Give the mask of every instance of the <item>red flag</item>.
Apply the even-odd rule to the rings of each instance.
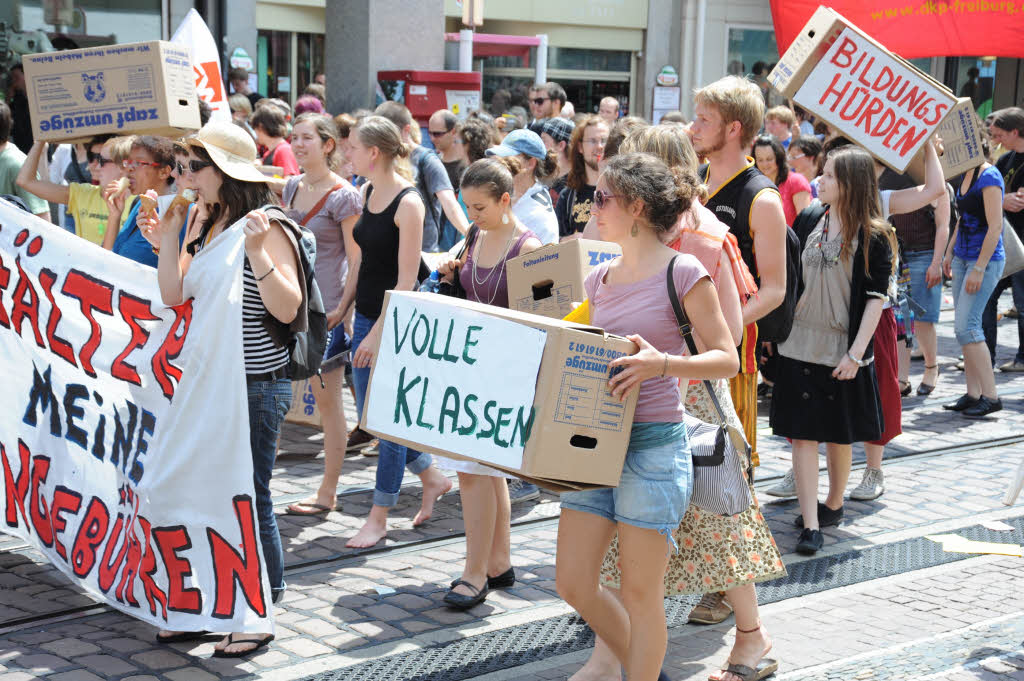
[[[971,56],[1024,57],[1024,0],[833,0],[829,6],[893,52],[907,59],[942,56]],[[814,0],[770,0],[778,47],[782,55],[821,3]]]

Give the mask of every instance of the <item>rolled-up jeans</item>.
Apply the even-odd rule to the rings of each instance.
[[[976,259],[967,260],[955,255],[952,261],[952,283],[955,318],[955,333],[958,343],[962,346],[978,342],[984,343],[986,339],[982,327],[982,319],[984,310],[1001,277],[1005,262],[1004,260],[990,260],[985,269],[979,290],[974,293],[967,293],[965,289],[965,280],[975,265]]]
[[[430,455],[380,438],[379,443],[379,452],[376,475],[376,483],[373,498],[373,505],[390,508],[396,506],[405,468],[417,475],[424,471],[430,466],[432,459]],[[353,377],[358,415],[361,421],[371,371],[371,367],[361,368],[353,366]],[[352,342],[353,356],[362,341],[370,332],[376,320],[363,315],[357,310],[354,317]]]

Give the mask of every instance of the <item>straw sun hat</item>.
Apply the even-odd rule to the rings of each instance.
[[[188,145],[203,148],[217,167],[225,174],[237,180],[247,182],[265,182],[269,179],[256,167],[257,157],[257,149],[251,136],[239,126],[229,123],[211,121],[194,136],[185,140]]]

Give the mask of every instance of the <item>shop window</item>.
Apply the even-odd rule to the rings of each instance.
[[[300,96],[307,86],[312,83],[318,74],[324,73],[324,34],[299,33],[297,43],[298,55],[297,62],[298,66],[297,73],[297,87],[295,91],[296,98]]]
[[[996,60],[992,58],[970,57],[958,57],[955,69],[955,82],[951,84],[952,89],[961,97],[970,97],[979,116],[983,121],[993,110],[994,85],[996,68]]]
[[[282,99],[287,102],[291,101],[291,32],[259,30],[258,35],[258,86],[257,91],[267,97]]]

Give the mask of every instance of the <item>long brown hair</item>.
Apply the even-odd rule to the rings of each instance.
[[[566,181],[567,186],[576,191],[582,190],[586,185],[586,165],[582,151],[583,139],[587,129],[592,126],[600,124],[608,129],[607,123],[597,115],[587,115],[578,122],[571,136],[568,148],[568,155],[571,164]]]
[[[879,193],[873,158],[863,149],[853,146],[846,146],[835,150],[828,157],[832,160],[838,191],[837,200],[831,208],[836,211],[842,226],[842,239],[841,256],[845,258],[853,257],[852,242],[857,237],[863,245],[865,273],[869,267],[870,241],[875,234],[883,234],[893,246],[894,232],[890,224],[883,218],[879,201]]]

